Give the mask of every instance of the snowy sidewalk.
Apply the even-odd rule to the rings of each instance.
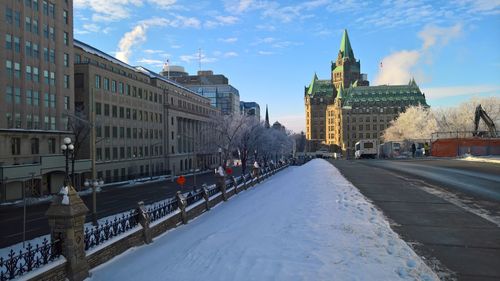
[[[152,244],[135,248],[92,270],[91,280],[309,280],[439,280],[436,276],[406,244],[390,228],[388,223],[376,209],[348,182],[341,175],[335,167],[320,158],[299,167],[290,167],[253,188],[239,194],[196,219],[155,239]]]

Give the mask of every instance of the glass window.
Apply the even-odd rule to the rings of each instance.
[[[16,27],[20,27],[21,26],[20,22],[21,24],[21,17],[20,12],[16,11],[14,13],[14,19],[15,25]]]
[[[101,77],[99,75],[95,75],[95,86],[97,89],[101,88]]]
[[[63,17],[65,24],[68,24],[68,12],[67,10],[63,10]]]
[[[50,106],[51,108],[55,108],[55,102],[56,104],[55,100],[56,102],[55,94],[50,94]]]
[[[30,90],[26,90],[25,94],[26,96],[26,104],[28,105],[32,105],[32,91]]]
[[[12,48],[12,35],[8,34],[6,34],[5,37],[5,48],[9,50],[13,49]]]
[[[67,75],[62,76],[64,77],[64,88],[70,88],[70,77],[71,76]]]
[[[50,39],[54,41],[55,41],[55,29],[54,27],[50,27],[49,29]]]
[[[38,9],[38,0],[33,0],[33,4],[32,2],[33,6],[33,9],[36,11],[38,11],[39,7]]]
[[[66,110],[70,110],[70,97],[68,96],[64,96],[64,109]]]
[[[39,106],[39,92],[37,91],[33,91],[33,105],[35,106]],[[39,119],[37,119],[38,117],[36,116],[37,121]]]
[[[19,53],[20,51],[20,38],[18,37],[14,37],[14,48],[15,52]]]
[[[32,56],[32,49],[31,42],[29,41],[25,41],[25,54],[29,56]]]
[[[28,129],[32,129],[33,127],[33,121],[32,117],[34,117],[30,114],[26,115],[27,130]]]
[[[68,46],[69,42],[69,39],[68,34],[69,33],[65,32],[63,34],[63,40],[65,45]]]
[[[5,95],[6,93],[5,97],[5,101],[8,103],[12,103],[13,99],[13,88],[9,86],[6,87]]]
[[[104,80],[104,87],[103,85],[104,90],[105,90],[109,91],[110,87],[109,89],[109,79],[105,77]]]
[[[65,53],[64,52],[63,57],[64,66],[68,67],[69,65],[69,54]]]
[[[56,142],[55,138],[49,138],[48,141],[48,149],[49,153],[53,154],[56,153]]]
[[[7,23],[12,24],[13,20],[13,12],[11,8],[6,7],[5,12],[5,19]]]
[[[33,33],[38,35],[39,34],[38,25],[38,21],[35,19],[33,19],[32,22],[32,31]]]
[[[43,13],[44,15],[48,15],[48,2],[45,0],[43,2]]]
[[[55,4],[51,3],[49,3],[49,15],[53,18],[55,18]]]
[[[21,63],[14,63],[14,75],[16,78],[20,78],[21,69],[20,64]]]
[[[50,49],[49,51],[50,55],[50,61],[51,63],[55,63],[55,51],[54,49]]]
[[[38,68],[34,67],[33,66],[32,80],[35,82],[39,82],[39,72]]]
[[[55,74],[54,72],[50,72],[50,85],[55,85]]]
[[[27,32],[31,32],[31,18],[29,17],[25,17],[25,31]]]
[[[13,70],[12,61],[8,60],[7,59],[5,64],[6,66],[6,71],[8,76],[11,77],[13,73]]]
[[[38,44],[33,43],[32,47],[33,53],[33,58],[34,56],[37,60],[38,59],[40,54],[39,53],[39,49]]]
[[[15,138],[11,138],[11,151],[12,155],[18,155],[22,152],[20,152],[21,144],[21,139],[17,137],[13,137]]]
[[[26,66],[26,72],[25,77],[26,75],[26,80],[31,81],[32,79],[32,70],[31,66]]]
[[[31,154],[39,154],[39,139],[37,138],[32,138],[31,141]]]

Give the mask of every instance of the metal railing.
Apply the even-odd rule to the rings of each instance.
[[[150,220],[150,222],[153,222],[163,217],[164,217],[173,212],[178,208],[178,203],[177,199],[174,197],[168,201],[160,203],[157,204],[147,210]]]
[[[106,220],[104,224],[100,224],[94,227],[89,228],[85,228],[84,237],[85,251],[99,245],[108,240],[133,228],[138,225],[137,214],[136,210],[132,210],[129,214],[124,214],[119,218],[115,217],[114,220]]]
[[[0,281],[12,280],[38,268],[39,268],[55,260],[60,257],[62,252],[61,241],[57,240],[50,242],[45,238],[40,245],[36,244],[34,248],[29,242],[25,249],[18,252],[15,252],[11,249],[6,259],[0,257]]]

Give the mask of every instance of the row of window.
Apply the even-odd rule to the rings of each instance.
[[[14,113],[14,115],[11,112],[5,113],[8,128],[18,128],[33,129],[56,130],[56,117],[50,116],[44,116],[43,120],[43,124],[40,123],[40,119],[39,115],[26,114],[25,116],[26,126],[23,126],[22,121],[22,117],[21,113]],[[69,125],[67,116],[61,118],[63,125],[67,130]]]
[[[11,154],[14,155],[21,155],[22,153],[21,138],[17,137],[13,137],[12,139],[11,137]],[[38,138],[32,138],[30,139],[31,149],[31,154],[39,154],[40,144],[40,142]],[[55,154],[56,152],[56,139],[54,138],[49,138],[47,142],[48,148],[48,150],[47,150],[49,154]]]
[[[5,48],[8,50],[13,50],[19,54],[21,47],[20,42],[22,41],[19,37],[13,36],[10,34],[5,34]],[[39,44],[29,41],[25,41],[24,48],[24,52],[26,56],[30,57],[34,57],[35,59],[39,59],[41,54],[40,53]],[[56,63],[55,49],[49,48],[43,48],[43,57],[45,62]],[[69,67],[70,62],[69,59],[69,54],[64,53],[62,58],[64,67]]]
[[[96,136],[98,137],[124,139],[124,138],[131,139],[149,139],[147,138],[156,139],[163,139],[163,131],[156,129],[131,128],[127,127],[107,126],[102,127],[98,126],[96,128]]]
[[[21,79],[21,63],[8,60],[5,61],[5,66],[7,77]],[[30,65],[26,65],[25,68],[24,79],[27,81],[32,81],[36,83],[40,82],[40,72],[38,68]],[[56,82],[56,77],[55,72],[50,71],[46,70],[43,70],[43,83],[47,85],[55,86]],[[70,84],[70,75],[63,74],[63,87],[69,90]]]
[[[146,157],[150,156],[157,156],[163,154],[163,146],[143,146],[135,147],[107,147],[103,149],[101,148],[96,148],[96,161],[105,161],[125,159],[133,159]]]
[[[144,111],[126,107],[119,107],[115,105],[97,103],[96,101],[95,106],[95,111],[96,115],[102,115],[115,118],[128,119],[149,122],[163,123],[162,119],[163,114],[159,113]]]
[[[106,77],[102,77],[99,75],[95,75],[95,89],[103,89],[110,92],[117,93],[151,101],[157,103],[162,103],[162,96],[147,90],[126,84],[112,80]]]
[[[5,15],[6,22],[11,24],[14,22],[16,26],[20,26],[20,11],[14,11],[10,8],[6,6]],[[55,4],[44,0],[42,2],[42,11],[43,15],[51,17],[53,19],[55,19],[56,8]],[[29,8],[32,8],[34,12],[39,12],[39,0],[24,0],[24,5]],[[63,14],[62,14],[65,24],[69,24],[69,14],[67,10],[63,10]],[[67,0],[64,1],[67,3]]]
[[[22,92],[20,88],[16,87],[11,87],[7,86],[5,92],[5,102],[10,103],[21,104],[23,99]],[[26,90],[24,93],[25,104],[31,106],[40,106],[40,92],[31,90]],[[43,98],[44,96],[44,104],[43,102],[45,108],[56,108],[56,95],[51,93],[44,93]],[[64,110],[70,110],[71,105],[69,96],[64,96]]]

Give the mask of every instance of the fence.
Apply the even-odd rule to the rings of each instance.
[[[150,236],[155,237],[185,221],[182,217],[191,219],[201,214],[217,204],[241,191],[255,184],[288,166],[287,164],[280,164],[275,166],[262,168],[259,173],[249,173],[237,178],[233,177],[222,182],[230,188],[228,189],[213,185],[180,196],[186,200],[181,202],[175,197],[153,204],[142,213],[140,208],[134,209],[94,227],[85,228],[83,237],[87,263],[92,268],[101,264],[122,253],[131,247],[148,243],[144,237],[148,232]],[[0,257],[0,281],[12,280],[54,261],[62,257],[61,240],[49,242],[45,239],[41,245],[33,247],[29,244],[27,248],[16,253],[12,249],[6,259]],[[66,260],[64,264],[56,266],[38,274],[32,278],[39,280],[59,280],[67,278]],[[141,214],[147,219],[147,224],[141,223]],[[207,204],[198,204],[204,199]]]

